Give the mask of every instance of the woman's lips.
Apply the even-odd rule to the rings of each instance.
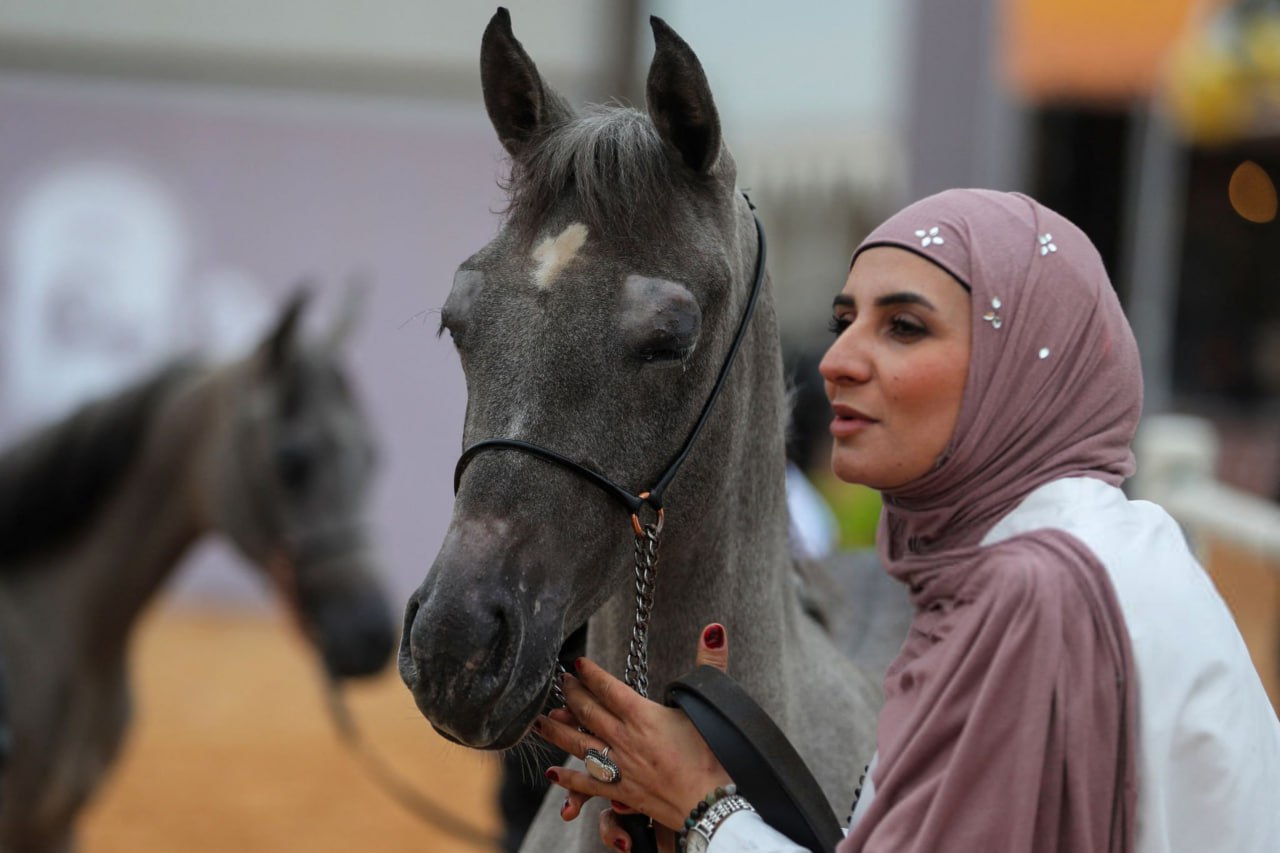
[[[851,407],[843,405],[833,405],[833,412],[835,416],[830,426],[830,431],[833,437],[840,438],[851,436],[875,424],[876,420]]]

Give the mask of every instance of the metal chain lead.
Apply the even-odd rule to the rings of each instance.
[[[630,641],[624,676],[625,683],[643,697],[648,698],[648,628],[654,602],[658,541],[662,526],[660,522],[643,525],[642,534],[635,537],[635,599],[636,603],[635,620]],[[568,673],[563,664],[557,659],[550,681],[551,689],[548,704],[550,708],[562,708],[567,706],[561,683],[561,676]]]
[[[630,641],[624,677],[625,682],[643,697],[648,698],[648,629],[654,602],[658,540],[661,523],[648,523],[643,526],[642,533],[635,537],[635,551],[636,605],[635,620]]]

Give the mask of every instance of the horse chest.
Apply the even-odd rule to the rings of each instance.
[[[122,740],[127,716],[127,699],[121,682],[118,690],[99,683],[86,690],[84,685],[64,686],[61,690],[43,691],[42,701],[30,703],[46,712],[40,717],[33,706],[15,720],[14,733],[14,760],[4,780],[4,816],[0,823],[0,837],[8,847],[12,839],[48,839],[51,845],[70,831],[75,815],[102,780]]]
[[[0,647],[8,666],[13,754],[3,780],[0,816],[0,849],[51,848],[68,832],[76,812],[101,781],[122,739],[128,716],[128,695],[122,660],[99,662],[89,668],[63,633],[54,630],[42,607],[15,608],[12,596],[0,591],[0,610],[5,617],[0,626]]]

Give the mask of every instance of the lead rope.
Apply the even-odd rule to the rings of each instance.
[[[502,839],[454,815],[441,805],[429,799],[404,777],[397,772],[362,736],[338,683],[326,674],[324,679],[326,704],[340,738],[358,759],[371,779],[391,798],[412,814],[449,836],[476,847],[496,850],[502,847]]]

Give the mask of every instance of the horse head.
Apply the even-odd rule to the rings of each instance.
[[[547,84],[513,33],[507,10],[499,9],[484,32],[481,49],[482,86],[488,115],[511,161],[510,205],[497,237],[461,264],[442,310],[442,330],[452,337],[469,390],[463,446],[499,437],[537,444],[638,493],[651,485],[681,448],[715,383],[756,267],[756,233],[748,204],[735,188],[735,164],[722,142],[717,111],[701,65],[688,45],[660,19],[652,19],[656,48],[647,81],[647,113],[620,107],[595,107],[579,114]],[[399,670],[424,715],[443,735],[468,746],[497,750],[519,742],[543,706],[560,645],[608,600],[634,588],[632,520],[616,501],[565,466],[511,447],[492,447],[465,460],[447,535],[426,579],[408,602],[399,656]],[[727,412],[712,419],[685,471],[667,495],[666,506],[682,510],[665,533],[667,549],[696,536],[700,515],[720,513],[710,496],[726,474],[717,466],[716,443],[736,427]]]
[[[318,341],[303,340],[299,327],[309,297],[301,289],[285,305],[276,324],[248,357],[233,368],[224,408],[225,422],[213,452],[213,513],[220,528],[252,562],[263,570],[287,602],[303,630],[320,651],[330,674],[338,678],[377,672],[391,656],[394,628],[364,523],[366,496],[375,462],[375,447],[370,428],[355,398],[339,356],[356,308],[353,299],[329,335]]]

